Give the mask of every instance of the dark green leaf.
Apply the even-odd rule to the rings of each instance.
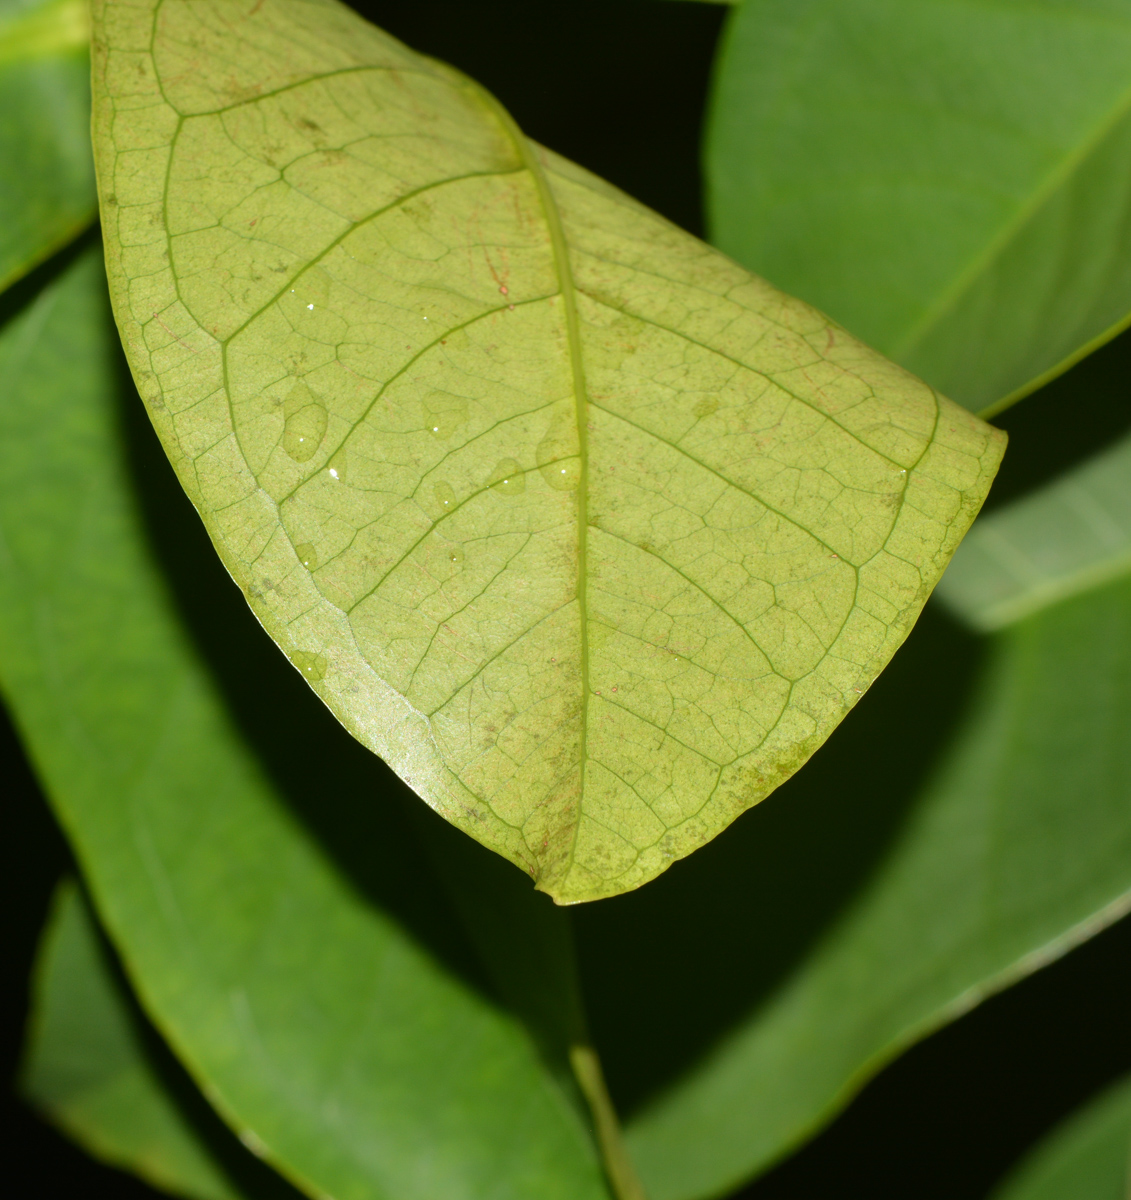
[[[22,1074],[22,1092],[37,1108],[96,1157],[133,1172],[161,1189],[198,1200],[236,1200],[240,1195],[167,1092],[149,1060],[134,1017],[102,950],[91,916],[73,882],[59,887],[38,953],[31,1023]]]
[[[991,1200],[1127,1200],[1129,1193],[1129,1160],[1131,1156],[1131,1078],[1126,1078],[1082,1108],[1050,1133],[992,1195]]]
[[[452,917],[432,901],[434,884],[397,817],[397,798],[376,762],[340,731],[294,675],[261,640],[231,589],[206,592],[214,669],[235,696],[252,676],[252,700],[237,720],[180,619],[148,544],[122,451],[122,380],[97,257],[88,253],[2,331],[0,352],[0,678],[41,775],[75,848],[103,918],[146,1010],[212,1102],[251,1148],[312,1191],[365,1200],[433,1200],[437,1197],[596,1200],[606,1193],[582,1120],[519,1024],[466,981],[463,952],[448,935]],[[165,567],[187,588],[205,588],[212,557],[201,559],[198,526],[184,523]],[[261,719],[273,734],[267,760]]]
[[[1127,0],[1016,0],[1008,4],[979,0],[747,0],[731,20],[718,70],[707,146],[708,198],[713,233],[720,247],[782,288],[802,297],[972,410],[997,409],[1059,372],[1124,326],[1131,310],[1131,8]]]

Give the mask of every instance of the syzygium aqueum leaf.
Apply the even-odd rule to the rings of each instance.
[[[195,1200],[244,1200],[245,1195],[228,1176],[220,1160],[187,1112],[157,1066],[137,1012],[108,959],[88,907],[73,880],[58,885],[38,950],[33,975],[33,1002],[20,1075],[22,1096],[46,1118],[98,1159],[136,1174],[161,1191]]]
[[[0,292],[80,233],[97,215],[89,132],[90,118],[88,45],[90,12],[84,0],[0,0],[0,238]]]
[[[1064,600],[1131,572],[1131,437],[1125,436],[1088,460],[1035,491],[981,519],[940,582],[939,596],[953,612],[982,633],[1000,628]]]
[[[1005,438],[829,323],[583,170],[529,141],[491,95],[450,68],[414,53],[332,0],[95,0],[95,141],[112,297],[134,375],[167,451],[226,564],[264,625],[341,721],[445,817],[526,870],[559,902],[583,901],[635,888],[712,837],[801,765],[859,697],[901,642],[989,488]]]
[[[988,1200],[1125,1200],[1131,1192],[1131,1167],[1128,1150],[1131,1139],[1131,1077],[1125,1075],[1105,1091],[1077,1109],[1035,1145],[990,1196]]]

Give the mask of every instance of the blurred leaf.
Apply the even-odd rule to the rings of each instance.
[[[979,520],[953,560],[937,590],[941,599],[976,630],[996,630],[1051,604],[1131,572],[1131,438],[1126,438],[1043,488]]]
[[[74,883],[66,883],[58,888],[38,952],[32,1017],[22,1076],[22,1092],[39,1110],[96,1157],[133,1172],[160,1189],[200,1200],[233,1200],[240,1195],[187,1122],[149,1062],[129,1005],[105,958],[91,918]]]
[[[707,146],[708,208],[717,245],[779,286],[804,298],[968,408],[998,410],[1064,369],[1124,327],[1131,312],[1131,6],[1128,0],[1018,0],[1007,5],[985,0],[750,0],[733,15],[719,61]]]
[[[1131,580],[1124,580],[1043,611],[984,644],[931,614],[845,730],[782,793],[746,817],[728,837],[642,892],[579,913],[584,976],[599,983],[587,996],[596,1038],[622,1111],[628,1110],[627,1139],[652,1200],[680,1200],[720,1194],[782,1156],[835,1114],[879,1067],[917,1039],[1099,930],[1131,908]],[[656,1067],[655,1045],[664,1044],[665,1065]]]
[[[355,1198],[517,1197],[597,1200],[605,1194],[595,1156],[576,1111],[541,1062],[520,1024],[483,997],[470,978],[466,945],[452,934],[453,919],[400,816],[396,793],[377,762],[346,737],[269,646],[264,660],[254,623],[227,583],[209,584],[214,561],[193,517],[177,516],[127,418],[138,474],[132,483],[122,459],[121,382],[97,256],[88,253],[6,326],[0,343],[0,676],[23,734],[144,1007],[212,1103],[252,1149],[312,1191]],[[160,504],[163,536],[176,531],[162,571],[153,558],[138,511],[139,499]],[[208,669],[168,595],[169,579],[207,619],[194,632],[211,659]]]
[[[90,145],[89,59],[87,49],[89,26],[86,0],[0,0],[0,163],[4,164],[0,187],[0,291],[74,237],[95,218],[96,199]]]
[[[431,862],[454,900],[461,924],[502,1001],[522,1019],[539,1044],[545,1062],[563,1086],[588,1107],[609,1181],[617,1200],[646,1200],[627,1150],[618,1118],[608,1094],[600,1061],[590,1043],[579,985],[569,910],[553,905],[548,897],[532,892],[526,879],[498,857],[483,850],[453,828],[428,818],[422,831]],[[418,827],[424,810],[413,807]]]
[[[1131,1191],[1129,1184],[1129,1160],[1131,1156],[1131,1078],[1126,1078],[1089,1103],[1055,1129],[1027,1156],[1001,1187],[993,1192],[991,1200],[1126,1200]]]
[[[445,818],[524,869],[560,903],[587,900],[636,888],[709,839],[799,768],[898,649],[990,485],[1005,439],[842,333],[594,177],[529,142],[490,95],[447,67],[416,55],[336,3],[271,0],[239,12],[213,5],[96,3],[95,129],[113,299],[132,367],[164,445],[228,567],[265,627],[334,713]]]

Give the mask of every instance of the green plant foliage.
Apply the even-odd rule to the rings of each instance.
[[[939,598],[977,630],[995,630],[1055,602],[1131,571],[1131,438],[1125,438],[1058,480],[979,521],[948,569],[939,588]]]
[[[1005,438],[783,295],[582,170],[529,142],[489,94],[448,68],[413,53],[331,0],[264,0],[233,21],[226,3],[95,4],[95,135],[112,297],[138,387],[187,492],[261,622],[335,714],[443,816],[530,873],[559,903],[587,900],[635,888],[701,845],[798,769],[898,648],[986,493]]]
[[[3,165],[0,189],[0,291],[74,237],[96,216],[96,200],[89,137],[90,114],[87,4],[84,0],[0,0],[0,161]]]
[[[584,914],[583,963],[602,984],[590,1000],[616,1076],[618,1055],[628,1055],[634,1075],[644,1073],[659,1030],[668,1030],[673,1054],[699,1021],[712,1022],[717,1039],[690,1057],[684,1074],[629,1117],[626,1135],[651,1200],[682,1200],[722,1194],[806,1138],[850,1098],[870,1075],[911,1043],[1123,915],[1131,903],[1131,581],[1125,579],[1045,610],[996,636],[974,690],[964,695],[947,675],[970,648],[937,618],[907,650],[911,675],[887,696],[875,695],[781,799],[781,806],[750,814],[744,839],[668,889]],[[963,718],[924,786],[917,783],[931,694],[940,689]],[[866,785],[882,839],[844,803]],[[646,931],[658,923],[668,931],[661,963]],[[875,864],[857,882],[849,869],[856,854]],[[616,995],[616,1013],[601,1015],[604,994]],[[905,772],[912,773],[912,794],[901,800]],[[913,743],[910,757],[901,755],[900,738]]]
[[[942,596],[984,639],[931,608],[893,666],[805,772],[794,773],[872,682],[907,632],[988,488],[1005,439],[830,323],[525,136],[481,87],[385,36],[330,0],[96,0],[96,134],[114,305],[159,444],[124,373],[94,247],[69,251],[6,293],[0,324],[0,683],[125,971],[122,977],[73,885],[61,892],[41,953],[24,1085],[41,1110],[94,1153],[199,1200],[294,1200],[293,1186],[338,1200],[705,1200],[740,1184],[805,1140],[902,1048],[1131,910],[1131,509],[1128,441],[979,524],[942,581]],[[932,384],[986,387],[1004,403],[1108,333],[1123,317],[1124,100],[1131,0],[892,3],[748,0],[734,16],[715,109],[716,186],[722,138],[782,262],[894,329]],[[0,0],[0,161],[23,173],[0,193],[0,287],[82,227],[40,218],[69,204],[67,187],[27,166],[86,143],[78,0]],[[996,1200],[1116,1200],[1130,1119],[1125,1086],[1053,1139]],[[243,595],[233,587],[162,455],[167,453]],[[927,145],[914,171],[884,166]]]
[[[991,1200],[1126,1200],[1131,1188],[1129,1161],[1131,1157],[1131,1079],[1125,1078],[1072,1116],[1048,1136],[993,1195]]]
[[[126,999],[107,962],[90,914],[73,882],[59,887],[37,956],[32,1020],[23,1066],[21,1091],[40,1111],[96,1157],[137,1174],[158,1188],[197,1200],[238,1200],[239,1194],[178,1109],[151,1064]]]
[[[0,345],[0,678],[26,743],[76,852],[102,916],[146,1010],[212,1102],[248,1145],[308,1190],[360,1200],[433,1200],[437,1197],[598,1200],[606,1193],[583,1120],[519,1023],[475,986],[475,967],[375,760],[342,734],[289,669],[273,655],[257,663],[255,632],[237,622],[227,643],[226,592],[202,598],[221,635],[207,666],[168,593],[168,570],[192,593],[202,580],[188,524],[159,568],[137,510],[153,472],[131,476],[122,457],[123,386],[98,261],[88,252],[3,328]],[[251,676],[253,691],[238,724],[219,688],[239,691]],[[262,760],[263,725],[285,757]]]
[[[1125,0],[1026,0],[1005,4],[982,0],[748,0],[732,18],[719,63],[706,151],[710,219],[717,244],[744,264],[829,313],[860,337],[974,410],[999,409],[1057,373],[1122,328],[1131,312],[1131,205],[1131,5]]]

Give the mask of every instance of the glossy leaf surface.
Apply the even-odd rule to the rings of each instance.
[[[1126,1200],[1131,1188],[1129,1165],[1131,1158],[1131,1079],[1124,1079],[1070,1117],[1044,1139],[1000,1188],[993,1192],[991,1200]]]
[[[1057,480],[979,521],[950,565],[939,587],[939,598],[976,630],[996,629],[1061,600],[1131,571],[1131,438],[1125,438]]]
[[[98,1158],[135,1173],[162,1190],[199,1200],[238,1200],[239,1194],[176,1106],[149,1061],[128,1002],[106,960],[90,914],[73,882],[59,887],[36,959],[34,1003],[21,1080],[21,1092],[46,1116]]]
[[[653,887],[585,913],[581,946],[586,973],[602,981],[589,1003],[615,1091],[636,1105],[626,1132],[651,1200],[682,1200],[724,1193],[801,1142],[846,1103],[868,1077],[913,1041],[1094,933],[1131,906],[1131,583],[1125,579],[1040,612],[990,641],[987,662],[977,668],[979,643],[936,616],[923,623],[895,666],[818,759],[770,803],[744,818],[730,845],[714,846]],[[661,1035],[684,1072],[675,1079],[650,1067],[649,1050]],[[963,714],[956,732],[933,734],[940,713]],[[668,931],[661,955],[647,933],[657,926]]]
[[[4,328],[0,345],[0,677],[17,721],[140,999],[172,1048],[246,1144],[311,1192],[376,1200],[431,1200],[435,1197],[600,1200],[605,1187],[582,1121],[518,1022],[484,997],[427,867],[405,830],[384,769],[345,735],[268,645],[264,663],[254,622],[226,588],[207,584],[214,559],[182,516],[151,460],[151,434],[123,417],[122,377],[98,262],[88,254]],[[159,567],[138,511],[143,495],[178,536]],[[193,642],[169,591],[204,602],[211,624]]]
[[[1131,5],[1124,0],[990,2],[961,0],[748,0],[731,20],[718,68],[707,146],[709,218],[717,244],[741,262],[832,315],[851,331],[975,411],[1030,391],[1126,324],[1131,309]]]
[[[84,0],[0,0],[0,162],[4,163],[0,189],[0,291],[81,231],[96,215],[96,200],[89,137],[90,110],[87,7]]]
[[[335,714],[442,815],[527,871],[561,903],[631,890],[708,840],[806,761],[897,649],[982,500],[999,461],[1004,438],[799,305],[577,167],[530,143],[488,93],[446,67],[416,55],[331,0],[95,5],[95,138],[112,295],[135,379],[182,482],[259,619]]]

